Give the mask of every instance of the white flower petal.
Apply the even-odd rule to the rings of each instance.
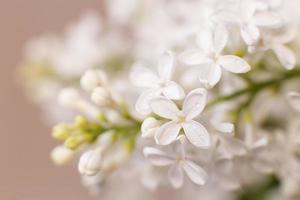
[[[158,127],[159,127],[160,123],[159,121],[152,117],[150,117],[146,118],[143,122],[141,127],[142,137],[145,138],[154,138],[155,132],[156,132]]]
[[[281,24],[281,20],[280,20],[279,16],[274,13],[266,11],[267,12],[260,12],[255,14],[253,19],[256,25],[259,26],[271,27],[278,26]]]
[[[160,96],[159,95],[159,91],[157,90],[149,90],[142,93],[137,100],[136,104],[135,105],[135,109],[141,114],[146,115],[151,113],[152,111],[150,105],[150,101],[156,97]]]
[[[224,55],[226,56],[221,56],[218,60],[218,64],[219,62],[220,66],[229,71],[233,73],[244,73],[248,72],[251,68],[249,64],[243,59],[237,56],[231,55]]]
[[[246,24],[248,25],[243,25],[241,28],[241,35],[243,39],[247,45],[255,45],[259,39],[260,35],[259,29],[254,25],[250,24]]]
[[[174,56],[171,52],[167,51],[160,57],[158,64],[158,71],[160,78],[163,82],[169,81],[171,78],[173,72],[174,66]]]
[[[222,74],[222,70],[221,70],[220,66],[214,63],[211,63],[211,64],[200,72],[199,79],[202,85],[208,89],[210,89],[216,85],[221,79]]]
[[[247,152],[247,148],[245,144],[240,140],[233,137],[227,135],[223,135],[223,137],[221,137],[222,145],[222,152],[224,153],[224,157],[232,158],[233,156],[240,155],[245,155]]]
[[[199,166],[195,163],[191,161],[186,160],[185,162],[184,160],[183,166],[182,166],[188,177],[195,183],[199,185],[204,185],[208,177],[206,172]]]
[[[222,122],[224,123],[220,123],[215,126],[215,127],[219,132],[226,133],[232,133],[234,130],[234,124],[230,123]]]
[[[224,25],[218,24],[220,25],[217,25],[214,31],[214,49],[216,54],[217,52],[217,54],[221,52],[225,47],[227,43],[228,39],[228,34],[227,30]]]
[[[159,78],[149,69],[144,67],[141,67],[140,64],[135,64],[132,69],[130,75],[130,79],[133,84],[139,87],[158,87],[159,82]]]
[[[216,21],[221,21],[227,23],[239,23],[241,19],[237,18],[237,14],[230,11],[226,9],[221,9],[223,10],[219,10],[218,12],[213,15],[214,19],[216,19]]]
[[[201,51],[208,53],[214,52],[214,43],[213,32],[211,28],[212,27],[204,26],[203,27],[202,26],[198,32],[197,31],[196,40],[197,44]]]
[[[190,120],[190,121],[183,123],[182,126],[184,130],[184,132],[188,140],[194,145],[198,147],[204,148],[208,148],[210,145],[210,137],[205,127],[196,121]]]
[[[151,163],[152,164],[158,166],[165,166],[173,164],[175,162],[174,158],[170,156],[164,152],[158,149],[151,147],[145,147],[143,151],[144,155]]]
[[[300,112],[300,93],[295,92],[292,92],[288,93],[288,99],[290,103],[293,108]]]
[[[211,59],[206,56],[203,52],[198,49],[191,49],[183,52],[179,57],[180,60],[184,63],[188,65],[193,65],[204,64],[212,62]]]
[[[296,37],[298,33],[298,27],[297,25],[293,25],[284,30],[284,32],[278,35],[276,35],[276,41],[281,44],[285,44],[293,41]]]
[[[255,12],[257,8],[257,4],[255,0],[241,0],[240,3],[240,12],[242,15],[244,19],[244,20],[248,21],[247,20],[251,19]]]
[[[181,127],[178,123],[174,121],[171,121],[166,123],[159,128],[158,129],[155,135],[155,140],[157,144],[162,145],[167,145],[171,143],[176,140],[177,137],[181,128]]]
[[[296,64],[296,58],[294,52],[288,48],[283,45],[277,45],[272,48],[277,57],[282,65],[288,70],[290,70],[294,68]]]
[[[181,166],[177,164],[175,164],[171,166],[168,172],[168,177],[171,183],[174,188],[178,188],[182,187],[183,183],[183,174]]]
[[[207,98],[207,91],[201,87],[190,92],[185,99],[183,105],[183,112],[186,117],[187,120],[193,119],[194,118],[200,114],[203,110],[206,104]]]
[[[150,107],[151,107],[153,112],[158,115],[164,118],[171,119],[176,119],[177,115],[178,111],[179,112],[178,108],[174,102],[166,98],[162,97],[160,97],[153,99],[150,103]]]
[[[231,191],[236,190],[239,188],[240,188],[240,182],[237,177],[232,176],[232,175],[234,171],[234,165],[232,161],[232,159],[220,158],[222,159],[217,160],[214,165],[215,165],[216,176],[220,177],[220,183],[224,189]]]
[[[178,84],[176,82],[170,81],[163,89],[162,87],[162,92],[167,98],[177,100],[184,98],[185,94],[185,93],[182,87]]]

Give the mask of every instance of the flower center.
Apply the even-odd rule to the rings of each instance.
[[[186,120],[185,116],[178,116],[178,120],[177,118],[178,123],[182,123],[186,122]]]

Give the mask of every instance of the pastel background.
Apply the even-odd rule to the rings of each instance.
[[[46,33],[62,33],[66,24],[77,20],[81,13],[87,10],[101,10],[101,1],[91,0],[6,0],[0,0],[0,97],[0,194],[0,200],[87,200],[91,199],[86,190],[80,185],[79,176],[75,169],[69,169],[77,166],[71,166],[59,168],[54,166],[49,159],[49,153],[55,144],[50,135],[50,128],[41,123],[41,116],[38,108],[25,98],[24,92],[16,75],[18,66],[21,59],[23,45],[27,40]]]

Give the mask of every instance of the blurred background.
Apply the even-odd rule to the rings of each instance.
[[[1,96],[0,101],[0,110],[1,114],[0,121],[1,140],[0,145],[0,200],[65,200],[70,199],[74,200],[91,199],[85,188],[80,185],[78,170],[69,170],[76,167],[71,165],[67,167],[55,167],[49,158],[49,153],[56,144],[50,135],[50,128],[41,123],[41,115],[37,107],[32,104],[25,96],[17,76],[17,69],[22,57],[22,51],[24,44],[27,40],[46,33],[61,33],[66,24],[78,19],[81,13],[87,10],[101,10],[101,0],[28,0],[24,1],[20,0],[0,0],[0,22],[1,26],[0,49],[0,66],[1,68],[0,79]]]

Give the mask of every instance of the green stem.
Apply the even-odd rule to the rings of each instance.
[[[293,79],[293,78],[300,77],[300,70],[298,69],[294,69],[296,70],[287,71],[283,73],[280,77],[273,78],[265,81],[258,82],[254,82],[250,85],[242,89],[236,91],[228,95],[220,96],[212,100],[207,104],[206,108],[208,109],[218,104],[238,98],[247,94],[256,94],[269,87],[275,87],[280,86],[282,82]]]

